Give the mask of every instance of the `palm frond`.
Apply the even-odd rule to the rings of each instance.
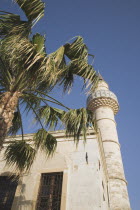
[[[18,4],[24,12],[29,21],[31,21],[31,22],[35,20],[36,21],[37,21],[43,17],[44,15],[44,11],[45,5],[42,0],[14,0],[17,4],[18,2]]]
[[[21,111],[18,103],[17,107],[17,111],[15,113],[14,111],[14,116],[12,121],[12,125],[9,130],[8,133],[8,135],[16,135],[19,130],[21,130],[22,137],[22,141],[24,138],[24,134],[23,127],[22,118]]]
[[[63,72],[64,72],[66,63],[65,61],[64,54],[64,48],[63,46],[59,48],[59,49],[52,53],[48,55],[47,54],[46,63],[46,68],[45,66],[43,77],[44,75],[44,81],[45,79],[48,83],[48,84],[53,86],[57,83],[58,79]]]
[[[7,68],[7,72],[9,72],[12,76],[13,81],[10,83],[10,87],[13,91],[15,89],[21,91],[22,91],[26,88],[32,86],[32,88],[37,86],[42,80],[43,79],[43,75],[41,73],[43,66],[43,62],[44,58],[39,54],[36,52],[35,48],[31,42],[25,37],[21,37],[20,35],[16,35],[14,36],[10,36],[6,38],[1,42],[0,51],[0,55],[9,68]]]
[[[59,79],[59,85],[61,86],[62,84],[63,88],[64,94],[68,89],[68,92],[70,92],[74,84],[74,78],[73,69],[70,68],[70,65],[68,65],[65,69],[65,71],[61,77],[61,79]]]
[[[77,144],[79,141],[80,135],[83,135],[85,141],[86,139],[86,134],[89,127],[92,126],[92,116],[90,111],[84,108],[79,108],[81,109],[72,109],[69,111],[64,113],[64,115],[62,117],[62,122],[64,123],[66,130],[66,134],[67,136],[71,135],[74,136],[74,140],[76,141]]]
[[[31,24],[26,21],[24,21],[20,20],[20,16],[12,13],[8,13],[6,12],[0,11],[0,38],[5,38],[3,37],[8,36],[14,34],[23,34],[23,33],[27,35],[29,34],[31,28]]]
[[[66,106],[62,103],[53,97],[48,94],[37,89],[35,90],[30,89],[29,92],[31,94],[37,95],[35,94],[37,94],[41,96],[42,98],[42,100],[45,104],[46,102],[44,101],[46,101],[54,103],[61,106],[66,109],[69,110],[70,110],[70,108]],[[50,101],[49,100],[50,98]]]
[[[12,121],[12,125],[9,130],[8,135],[16,135],[19,130],[20,130],[22,125],[21,124],[20,114],[17,110],[15,113],[14,111],[14,117]]]
[[[37,133],[35,135],[33,139],[35,143],[35,148],[39,149],[37,148],[39,148],[44,151],[46,152],[47,156],[53,155],[53,154],[55,150],[57,145],[57,141],[56,138],[44,129],[42,128],[43,129],[39,129]]]
[[[20,101],[21,106],[24,108],[24,112],[28,115],[29,112],[32,111],[32,107],[34,109],[38,109],[39,106],[40,108],[41,102],[41,98],[37,97],[35,96],[37,95],[24,93],[21,98]]]
[[[43,120],[43,124],[48,127],[51,128],[55,129],[58,124],[59,123],[61,119],[64,114],[65,111],[62,110],[57,108],[52,107],[48,105],[46,105],[41,107],[40,107],[37,112],[37,113],[39,117],[39,119],[42,119]],[[36,120],[38,120],[37,117]]]
[[[97,74],[92,65],[89,65],[85,60],[81,59],[76,59],[78,60],[73,60],[68,66],[68,72],[71,72],[71,74],[77,75],[83,78],[84,80],[85,85],[87,82],[87,87],[91,86],[92,92],[95,89],[99,80],[99,78]],[[65,82],[67,81],[65,78]],[[68,80],[69,82],[69,77]]]
[[[15,141],[11,143],[10,143],[6,149],[4,155],[6,162],[7,165],[13,166],[20,171],[24,171],[22,170],[28,171],[30,168],[35,158],[36,150],[29,144],[25,141]]]
[[[42,102],[47,103],[49,102],[60,106],[65,108],[66,109],[70,109],[67,107],[57,100],[56,100],[52,97],[45,95],[49,98],[43,97],[39,94],[38,96],[36,93],[26,92],[24,92],[24,95],[22,95],[23,100],[30,104],[33,108],[34,105],[37,105],[38,103],[40,104]],[[38,106],[34,107],[34,108],[38,108],[36,107]]]
[[[4,58],[3,60],[1,55],[0,53],[0,87],[4,88],[5,90],[9,90],[10,85],[12,82],[12,77],[11,73],[8,68],[7,64],[4,62]]]
[[[41,35],[38,33],[36,33],[32,38],[31,43],[32,41],[32,43],[35,47],[37,53],[42,54],[40,55],[44,56],[46,55],[45,44],[45,37]]]
[[[94,70],[93,66],[88,64],[88,51],[87,47],[83,41],[83,38],[79,36],[78,36],[74,42],[70,44],[71,43],[66,43],[68,44],[64,45],[64,55],[68,57],[70,60],[70,62],[66,65],[64,67],[64,71],[61,71],[61,73],[58,79],[60,83],[61,86],[62,84],[64,88],[64,92],[71,89],[73,85],[74,79],[74,75],[77,75],[83,78],[84,80],[84,84],[87,84],[87,87],[91,86],[92,91],[94,90],[97,85],[98,79],[98,77],[95,70]]]
[[[45,60],[45,66],[43,74],[44,82],[46,81],[48,85],[52,87],[56,85],[56,83],[58,83],[64,87],[64,91],[69,90],[72,88],[74,81],[74,75],[78,75],[84,79],[84,83],[87,84],[87,88],[90,84],[92,91],[96,86],[98,81],[98,77],[96,73],[96,72],[92,66],[88,64],[88,50],[86,46],[83,42],[83,38],[79,36],[72,44],[67,44],[61,47],[53,53],[49,54]],[[65,56],[67,56],[69,60],[71,61],[67,64]]]
[[[74,41],[74,42],[70,44],[71,43],[68,43],[64,45],[65,49],[65,54],[70,60],[79,59],[80,57],[84,59],[87,59],[88,53],[88,49],[84,42],[83,43],[83,38],[80,36],[78,36]]]
[[[11,68],[17,67],[16,62],[18,62],[21,66],[20,65],[20,69],[23,65],[24,69],[28,70],[37,62],[38,62],[41,57],[41,55],[37,54],[33,45],[27,37],[23,37],[20,35],[14,35],[6,38],[1,42],[1,46],[0,51],[1,49],[1,54],[4,53],[4,54],[3,58],[7,59],[6,61],[8,62],[9,60],[9,65],[13,67]],[[19,66],[18,67],[19,69]]]

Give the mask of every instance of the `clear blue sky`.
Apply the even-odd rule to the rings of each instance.
[[[91,53],[95,55],[95,60],[94,65],[95,69],[100,71],[105,80],[109,83],[111,89],[118,97],[120,105],[120,110],[116,118],[124,165],[126,177],[128,183],[128,187],[131,204],[133,210],[140,210],[140,163],[140,133],[139,135],[140,127],[140,46],[140,0],[79,0],[44,0],[46,3],[45,17],[35,26],[34,31],[46,34],[46,44],[48,53],[52,52],[71,38],[77,35],[82,35]],[[85,106],[86,102],[86,96],[78,90],[81,83],[78,79],[71,95],[65,97],[61,95],[61,90],[54,91],[53,95],[58,97],[61,101],[72,108]],[[13,5],[11,0],[0,0],[0,10],[4,10],[21,14],[20,11],[15,5]],[[26,130],[26,132],[33,132],[32,128]]]

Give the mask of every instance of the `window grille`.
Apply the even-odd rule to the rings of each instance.
[[[56,173],[45,173],[41,175],[41,179],[39,192],[38,197],[36,210],[60,210],[61,198],[62,188],[63,172],[58,172]]]
[[[14,176],[9,177],[7,176],[0,176],[0,210],[11,210],[12,205],[16,190],[18,183],[18,179]]]

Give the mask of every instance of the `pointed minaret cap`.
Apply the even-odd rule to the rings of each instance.
[[[99,80],[104,80],[101,74],[99,72],[98,74]]]
[[[100,90],[98,89],[102,90],[100,89],[104,90],[108,90],[109,88],[108,83],[107,85],[107,81],[106,83],[105,81],[100,73],[98,73],[99,80],[98,84],[96,88],[96,90]]]

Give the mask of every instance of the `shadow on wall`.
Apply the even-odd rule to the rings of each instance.
[[[17,192],[16,190],[16,195],[15,195],[13,203],[12,208],[11,210],[30,210],[34,209],[35,205],[35,201],[29,200],[26,199],[24,193],[26,189],[26,185],[23,183],[22,182],[22,177],[20,177],[18,183]]]
[[[1,191],[3,191],[0,199],[2,204],[0,205],[3,205],[4,209],[19,210],[30,210],[34,209],[35,205],[35,202],[31,200],[26,200],[25,195],[24,197],[25,188],[26,190],[26,185],[22,183],[22,177],[20,177],[17,175],[8,171],[1,174],[0,175],[5,181],[5,186],[2,187],[5,189]],[[8,183],[7,185],[7,181],[8,179]],[[12,205],[12,209],[11,207]]]
[[[25,200],[25,197],[23,196],[15,196],[12,208],[11,210],[16,210],[14,209],[19,210],[30,210],[34,209],[35,203],[33,201],[29,200]]]

